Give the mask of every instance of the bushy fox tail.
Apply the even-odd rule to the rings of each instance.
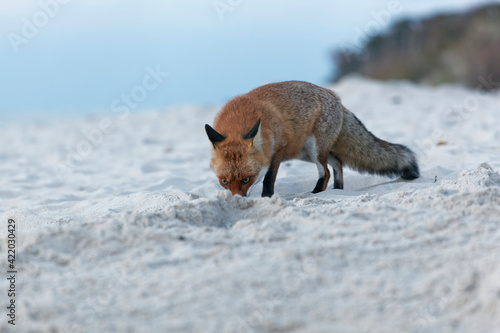
[[[390,143],[377,138],[370,132],[365,127],[357,117],[351,112],[344,108],[342,128],[340,134],[333,147],[332,155],[339,160],[339,162],[344,163],[357,170],[363,172],[388,176],[400,176],[405,179],[414,179],[420,176],[417,160],[414,153],[410,149],[403,145]]]

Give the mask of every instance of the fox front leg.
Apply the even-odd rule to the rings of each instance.
[[[263,182],[263,186],[262,197],[272,197],[274,193],[274,187],[277,173],[281,162],[281,158],[273,157],[273,159],[269,168],[266,174]]]

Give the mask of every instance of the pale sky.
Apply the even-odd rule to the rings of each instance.
[[[24,119],[43,119],[49,116],[109,112],[113,103],[142,83],[148,74],[148,68],[160,68],[170,75],[137,103],[136,109],[161,108],[181,104],[221,105],[228,99],[264,83],[286,80],[305,80],[324,85],[334,69],[329,54],[334,48],[355,42],[358,31],[363,31],[370,23],[381,30],[402,17],[424,16],[443,11],[462,11],[478,4],[499,1],[457,0],[428,1],[392,0],[353,1],[319,0],[300,1],[286,0],[191,0],[175,1],[147,0],[139,2],[112,0],[0,0],[0,122]],[[399,8],[398,12],[387,16],[391,4]],[[218,4],[219,12],[213,4]]]

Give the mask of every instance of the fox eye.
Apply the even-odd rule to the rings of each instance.
[[[243,184],[248,184],[250,182],[251,178],[252,177],[245,177],[242,181]]]
[[[228,186],[229,184],[227,180],[225,179],[220,179],[221,184],[224,186]]]

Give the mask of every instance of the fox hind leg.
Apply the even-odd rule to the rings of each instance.
[[[334,189],[343,189],[343,169],[341,160],[334,156],[335,155],[331,155],[328,159],[328,163],[332,166],[334,173]]]
[[[319,178],[315,187],[312,193],[317,193],[326,190],[330,176],[330,170],[329,172],[327,161],[328,161],[328,157],[320,156],[314,162],[317,166],[318,170]]]
[[[314,163],[317,167],[319,176],[319,178],[314,189],[313,189],[312,193],[317,193],[325,190],[327,186],[330,177],[330,173],[327,162],[328,160],[328,154],[319,153],[321,152],[318,148],[316,139],[314,135],[310,135],[307,140],[304,147],[303,154],[300,158],[302,160]]]

